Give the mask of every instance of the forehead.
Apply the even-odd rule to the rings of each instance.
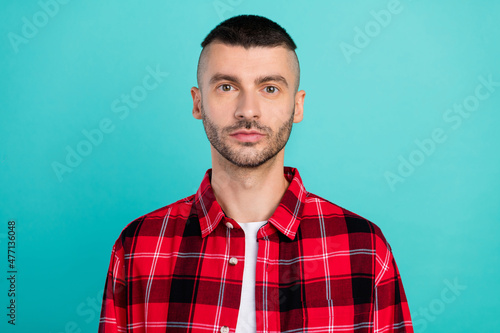
[[[229,45],[218,42],[215,42],[208,45],[205,50],[203,57],[204,68],[203,81],[207,82],[211,76],[217,73],[229,74],[237,76],[244,80],[246,78],[253,80],[254,77],[273,74],[279,74],[285,77],[289,82],[293,82],[293,51],[289,50],[282,46],[272,47],[251,47],[246,49],[242,46],[237,46]]]

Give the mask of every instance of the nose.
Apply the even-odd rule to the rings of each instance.
[[[235,113],[235,117],[239,120],[245,118],[249,120],[257,119],[261,116],[258,97],[257,95],[250,92],[244,92],[240,94],[239,99]]]

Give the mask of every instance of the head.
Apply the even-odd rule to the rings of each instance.
[[[290,135],[293,124],[302,120],[305,91],[299,91],[300,72],[295,43],[282,27],[264,17],[252,15],[241,15],[229,19],[221,23],[210,32],[201,44],[202,48],[198,64],[197,80],[198,86],[191,89],[193,100],[193,116],[197,119],[202,119],[207,136],[212,146],[212,158],[218,158],[243,168],[255,168],[278,157],[283,157],[284,149]],[[255,135],[237,135],[238,131],[256,131]]]

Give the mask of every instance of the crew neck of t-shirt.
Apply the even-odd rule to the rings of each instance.
[[[256,234],[258,229],[268,221],[266,220],[264,221],[248,222],[242,223],[244,222],[238,222],[238,223],[245,232],[246,235],[248,232]]]

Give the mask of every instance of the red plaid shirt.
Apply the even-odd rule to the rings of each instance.
[[[284,166],[284,175],[290,184],[273,215],[257,234],[258,252],[255,281],[256,332],[413,332],[408,306],[399,273],[392,252],[381,231],[375,224],[347,210],[305,190],[297,169]],[[235,332],[240,302],[245,254],[245,239],[243,230],[234,220],[226,216],[216,200],[210,182],[212,173],[209,168],[195,194],[138,218],[125,227],[113,246],[103,299],[99,329],[100,333],[123,332]]]

